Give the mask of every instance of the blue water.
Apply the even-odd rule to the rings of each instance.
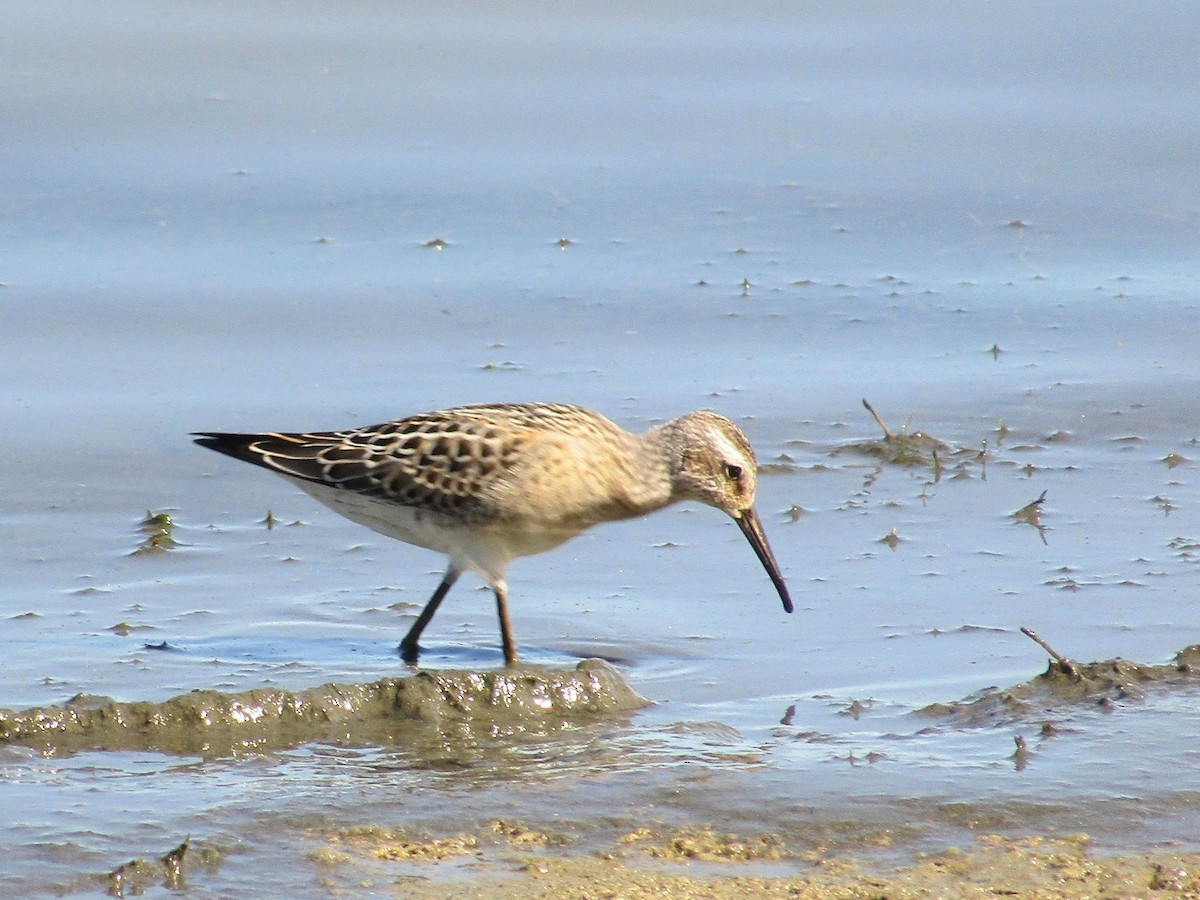
[[[528,751],[471,780],[427,773],[403,748],[306,747],[238,760],[95,753],[55,760],[10,747],[0,763],[1,884],[12,890],[96,889],[87,876],[192,839],[231,855],[186,890],[203,897],[285,876],[294,891],[312,884],[313,822],[471,828],[505,807],[536,821],[547,781],[582,847],[645,821],[729,821],[729,829],[782,831],[797,845],[829,819],[897,831],[911,848],[970,840],[952,810],[964,803],[1010,828],[1089,830],[1109,846],[1192,845],[1196,831],[1193,704],[1166,690],[1114,711],[1055,710],[1061,736],[1036,745],[1037,722],[920,733],[913,709],[1032,678],[1046,658],[1017,628],[1029,624],[1074,658],[1162,662],[1196,638],[1200,373],[1196,362],[1197,18],[1187,3],[1140,9],[1135,23],[1119,5],[701,7],[401,6],[129,3],[113,9],[52,2],[9,9],[0,42],[5,140],[0,148],[0,397],[10,438],[0,462],[1,707],[59,703],[79,692],[152,700],[197,688],[298,687],[396,674],[395,644],[410,622],[392,604],[424,602],[442,561],[339,520],[282,482],[191,446],[188,431],[344,428],[465,401],[555,399],[593,406],[635,430],[701,406],[741,423],[764,462],[788,464],[761,478],[759,508],[798,605],[788,618],[735,527],[711,510],[684,507],[597,531],[511,569],[515,634],[526,657],[553,666],[605,655],[656,705],[632,719]],[[430,664],[492,667],[500,658],[489,595],[463,581],[429,630]],[[946,471],[884,467],[846,447],[880,435],[862,396],[890,422],[988,455]],[[131,556],[145,510],[171,510],[182,547],[159,557]],[[1046,490],[1045,537],[1008,517]],[[1020,773],[1009,760],[1016,732],[1038,750]],[[843,714],[853,701],[873,701],[857,720]]]

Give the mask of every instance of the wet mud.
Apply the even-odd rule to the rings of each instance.
[[[942,459],[948,455],[958,455],[975,456],[969,449],[953,447],[948,443],[920,430],[910,430],[911,423],[907,422],[898,430],[893,430],[865,397],[861,403],[875,420],[883,433],[882,438],[853,441],[834,451],[833,455],[848,450],[894,465],[913,467],[931,466],[936,469],[940,468]]]
[[[1042,719],[1047,727],[1052,720],[1088,708],[1109,711],[1118,703],[1141,701],[1150,690],[1166,690],[1200,684],[1200,645],[1191,645],[1178,652],[1170,662],[1158,665],[1141,664],[1118,658],[1082,664],[1060,658],[1052,659],[1045,671],[1027,682],[1006,688],[988,688],[962,700],[931,704],[915,712],[916,716],[938,720],[941,725],[958,728],[1011,724]]]
[[[957,897],[1078,898],[1102,896],[1143,897],[1200,897],[1200,855],[1159,853],[1102,857],[1094,853],[1088,835],[1016,838],[991,834],[980,834],[972,846],[923,855],[910,864],[886,869],[855,856],[826,853],[820,847],[797,852],[777,835],[742,836],[705,829],[674,832],[642,828],[593,853],[566,853],[543,833],[498,820],[489,828],[445,838],[421,838],[396,829],[360,828],[327,835],[326,844],[309,856],[323,871],[316,879],[330,896],[353,896],[355,891],[388,885],[413,898],[486,897],[556,898],[641,897],[704,898],[880,898]],[[770,870],[781,860],[791,861],[793,871],[783,875]]]
[[[118,702],[108,698],[79,696],[60,706],[37,707],[21,711],[0,710],[0,742],[34,747],[44,753],[66,753],[87,750],[151,750],[168,753],[219,756],[246,750],[268,752],[313,741],[336,740],[342,743],[398,743],[425,729],[494,733],[547,732],[579,718],[625,715],[648,703],[634,691],[616,669],[601,660],[583,660],[572,671],[524,667],[487,672],[421,670],[409,677],[361,684],[329,684],[301,691],[258,689],[229,694],[201,689],[160,702]]]
[[[220,853],[212,847],[191,848],[190,836],[176,847],[160,857],[148,859],[139,857],[131,859],[109,872],[95,874],[82,878],[77,884],[60,886],[63,894],[99,890],[115,897],[140,896],[157,887],[176,893],[187,888],[189,874],[194,878],[210,874],[216,870],[220,862]]]
[[[574,835],[568,822],[560,830],[532,827],[518,820],[498,818],[463,827],[453,833],[433,834],[405,826],[366,824],[335,828],[307,827],[305,861],[311,868],[311,889],[327,897],[355,897],[374,889],[413,898],[710,898],[833,898],[837,900],[938,897],[981,898],[1000,896],[1041,900],[1105,896],[1200,898],[1200,854],[1180,852],[1108,853],[1098,851],[1088,833],[1013,836],[981,831],[968,844],[900,858],[883,855],[891,836],[887,830],[860,833],[855,846],[826,844],[807,832],[738,834],[709,826],[639,826],[598,845]],[[214,842],[187,840],[161,857],[132,859],[110,871],[95,872],[55,887],[59,896],[102,891],[111,896],[136,896],[158,887],[178,892],[202,884],[219,870],[226,855]]]

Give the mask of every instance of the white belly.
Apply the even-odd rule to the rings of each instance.
[[[347,518],[394,539],[448,555],[458,569],[474,571],[491,581],[502,579],[506,566],[513,558],[540,553],[552,549],[579,533],[578,529],[565,530],[539,527],[535,524],[514,527],[503,524],[467,524],[442,513],[375,499],[351,490],[340,489],[310,481],[283,476],[320,502]]]

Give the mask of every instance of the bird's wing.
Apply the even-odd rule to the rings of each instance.
[[[397,504],[462,515],[472,510],[487,518],[485,509],[477,508],[489,482],[502,477],[517,461],[523,445],[536,435],[536,430],[486,414],[487,406],[420,415],[380,425],[338,432],[241,434],[201,433],[196,440],[200,445],[291,477],[352,491]]]

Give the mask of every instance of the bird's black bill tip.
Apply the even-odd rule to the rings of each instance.
[[[785,613],[792,614],[795,610],[791,599],[785,584],[781,580],[775,583],[777,589],[780,595]]]
[[[779,595],[786,613],[792,613],[794,608],[789,592],[780,572],[779,567],[768,542],[760,520],[752,507],[741,512],[735,519],[767,572]]]

